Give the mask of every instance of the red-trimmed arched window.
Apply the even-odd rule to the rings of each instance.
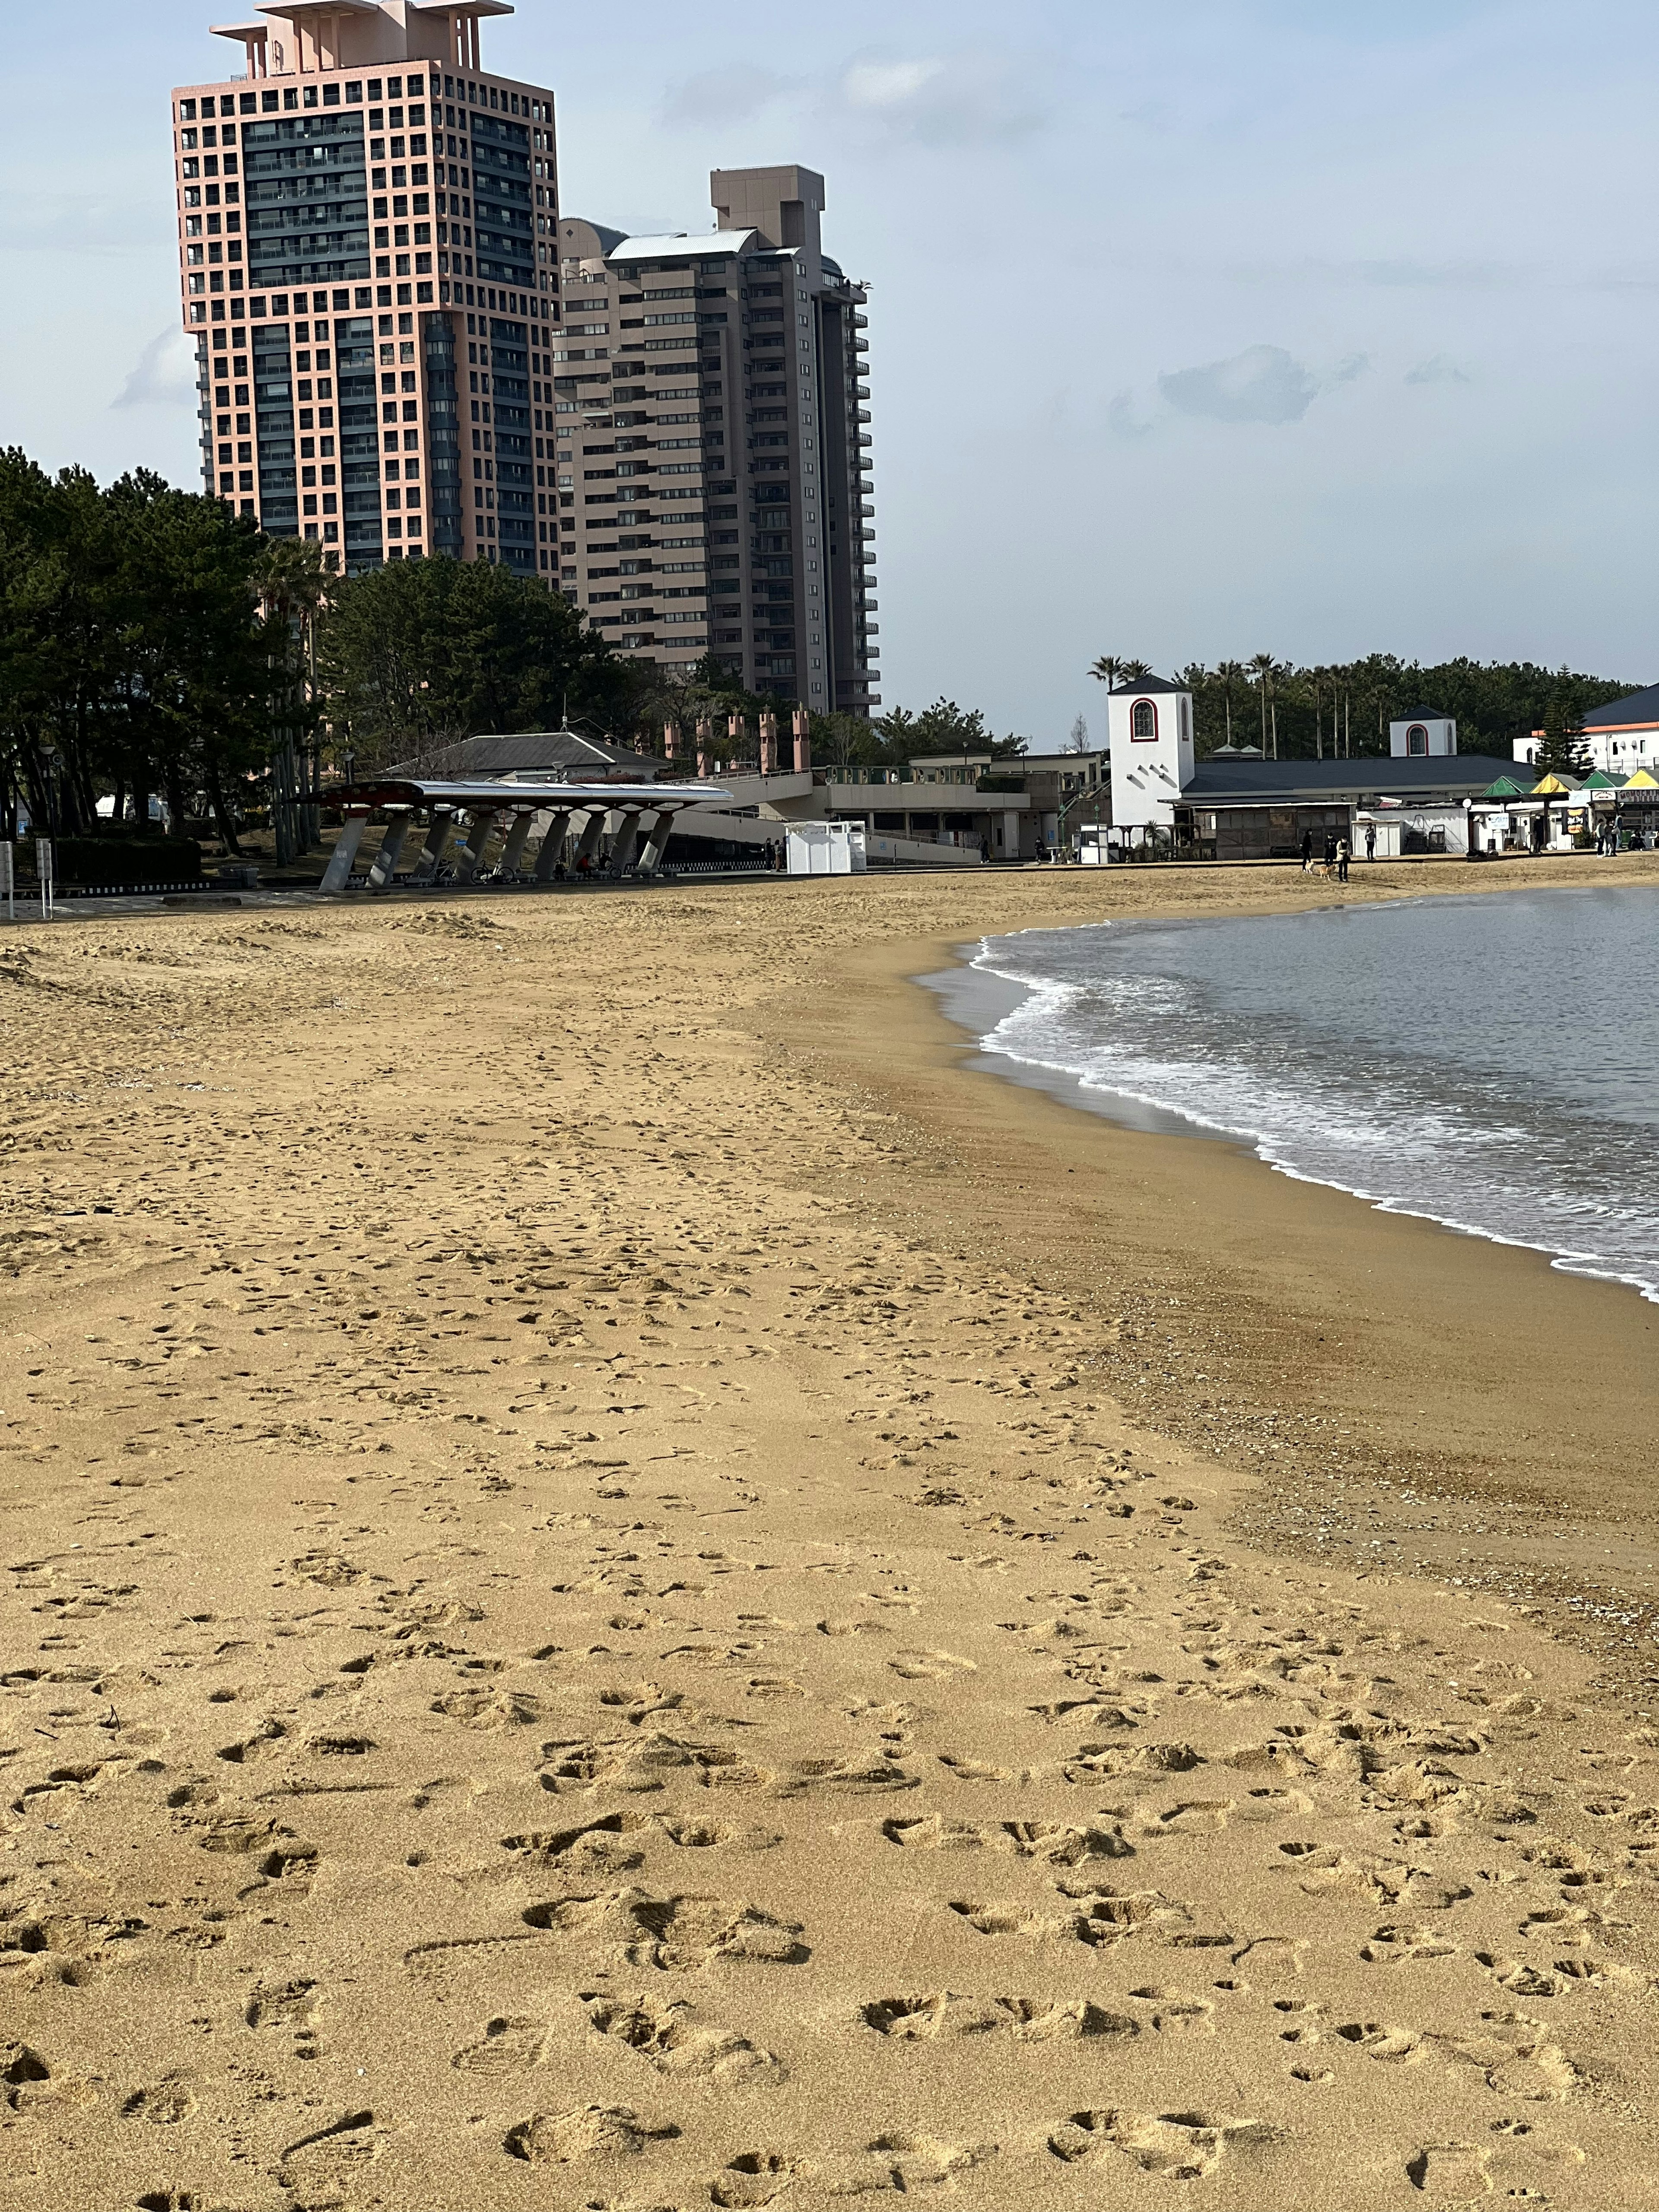
[[[1407,733],[1407,755],[1413,757],[1427,757],[1429,750],[1429,736],[1426,728],[1419,723],[1409,726]]]
[[[1133,741],[1156,741],[1158,735],[1158,720],[1156,706],[1149,700],[1142,699],[1135,702],[1131,710],[1131,734]]]

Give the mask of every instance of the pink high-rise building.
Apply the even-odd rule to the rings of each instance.
[[[206,486],[274,536],[302,537],[336,549],[349,570],[440,551],[555,579],[559,558],[532,423],[550,390],[558,324],[557,180],[552,92],[482,68],[481,19],[514,14],[506,0],[269,0],[249,22],[214,28],[246,49],[245,75],[176,89],[173,103],[184,323],[196,346]]]

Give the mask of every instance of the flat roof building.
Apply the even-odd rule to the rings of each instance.
[[[531,412],[550,372],[560,315],[552,240],[558,216],[553,94],[483,69],[481,20],[513,14],[506,0],[267,0],[252,21],[217,27],[214,34],[244,47],[244,76],[178,88],[172,99],[183,321],[196,349],[206,487],[273,536],[303,537],[337,550],[348,570],[438,551],[551,577],[554,561],[537,493]]]

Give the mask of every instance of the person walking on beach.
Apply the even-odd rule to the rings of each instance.
[[[1348,839],[1344,836],[1337,843],[1336,851],[1337,880],[1346,884],[1349,878],[1349,867],[1351,851]]]
[[[1337,856],[1337,840],[1334,835],[1328,834],[1325,841],[1324,855],[1324,864],[1328,869],[1334,866]]]
[[[1369,863],[1374,861],[1376,854],[1376,826],[1374,823],[1367,824],[1365,836],[1365,856]]]
[[[1313,834],[1310,829],[1305,829],[1301,842],[1301,862],[1303,872],[1307,873],[1311,866],[1313,849]]]

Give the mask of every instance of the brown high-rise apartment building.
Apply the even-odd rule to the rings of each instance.
[[[562,589],[624,654],[687,668],[711,652],[747,685],[825,713],[879,705],[867,376],[866,294],[822,252],[823,178],[789,166],[714,173],[714,231],[699,235],[634,237],[567,216],[556,226],[564,325],[535,412],[538,515],[553,527]]]
[[[558,556],[538,501],[532,416],[560,341],[556,262],[557,185],[552,92],[483,69],[480,19],[513,14],[506,0],[265,0],[255,21],[216,29],[246,50],[245,76],[177,89],[173,106],[184,323],[196,346],[206,485],[272,534],[320,540],[355,570],[433,551],[494,562],[552,580]]]

